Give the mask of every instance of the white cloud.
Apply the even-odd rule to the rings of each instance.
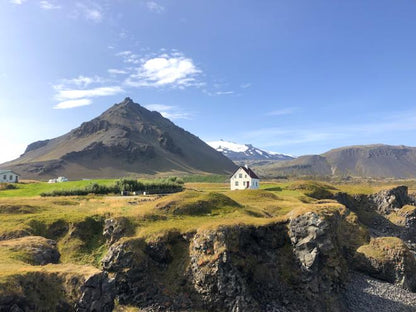
[[[11,3],[19,5],[23,4],[26,0],[10,0],[10,4]]]
[[[67,109],[77,107],[90,105],[93,102],[89,99],[79,99],[75,100],[70,100],[61,102],[54,106],[54,109]]]
[[[54,85],[55,89],[62,89],[64,85],[75,85],[75,86],[84,88],[94,83],[102,83],[106,81],[102,78],[96,75],[91,77],[80,75],[78,77],[70,79],[62,79],[60,85]]]
[[[41,8],[47,10],[59,9],[62,7],[53,3],[54,2],[43,0],[45,1],[40,1],[40,3],[39,3]]]
[[[123,74],[127,74],[128,72],[124,70],[116,69],[108,69],[108,73],[115,75]]]
[[[160,104],[147,104],[149,105],[145,105],[145,108],[152,111],[157,111],[164,117],[170,119],[192,119],[189,117],[191,117],[189,113],[179,111],[178,107]]]
[[[101,87],[90,89],[78,89],[62,90],[58,90],[58,92],[55,96],[55,99],[62,101],[77,99],[86,98],[114,95],[125,91],[119,86],[110,86],[108,87]]]
[[[149,104],[144,106],[149,110],[154,111],[159,111],[170,110],[174,109],[174,106],[170,106],[161,104]]]
[[[284,109],[275,110],[268,113],[266,114],[272,116],[277,116],[288,115],[294,113],[296,110],[296,108],[282,108]]]
[[[126,50],[127,51],[122,51],[117,53],[116,56],[127,56],[132,54],[132,51]]]
[[[229,95],[234,94],[234,91],[218,91],[214,93],[217,95]]]
[[[155,13],[161,13],[166,9],[163,6],[154,1],[147,1],[146,5],[149,10]]]
[[[76,16],[80,15],[79,14],[83,15],[86,19],[97,23],[101,22],[103,18],[103,11],[101,7],[96,3],[92,2],[90,2],[88,6],[82,3],[77,2],[79,3],[76,4],[77,10],[75,13]]]
[[[136,68],[136,72],[129,77],[125,82],[126,85],[134,87],[156,87],[169,86],[181,88],[197,85],[196,76],[201,73],[201,72],[194,64],[192,59],[184,57],[182,54],[176,52],[169,55],[166,53],[154,58],[136,60],[142,63],[140,67]],[[127,57],[129,58],[133,55],[129,55]]]
[[[180,119],[191,119],[190,114],[186,113],[182,113],[168,112],[160,112],[162,116],[166,118],[171,120]]]
[[[242,83],[240,86],[240,88],[246,89],[247,88],[251,87],[252,84],[250,83]]]

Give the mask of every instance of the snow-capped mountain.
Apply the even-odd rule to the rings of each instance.
[[[268,160],[272,160],[276,161],[281,160],[281,161],[295,159],[292,156],[275,152],[265,151],[261,149],[257,148],[250,144],[239,144],[231,142],[221,140],[219,141],[211,141],[206,143],[229,158],[234,161],[247,161]]]

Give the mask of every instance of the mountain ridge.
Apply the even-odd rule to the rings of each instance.
[[[51,139],[34,142],[28,145],[25,152],[17,159],[0,165],[14,170],[26,178],[41,178],[45,179],[59,175],[64,175],[72,179],[85,178],[116,177],[139,174],[184,173],[230,173],[236,166],[228,159],[213,149],[197,137],[185,130],[177,126],[157,112],[151,111],[133,102],[129,97],[123,101],[114,105],[92,120],[83,123],[78,127],[61,136]]]
[[[412,178],[416,177],[416,147],[411,147],[402,145],[371,144],[367,145],[355,145],[336,148],[319,155],[307,155],[301,156],[293,160],[270,164],[263,166],[258,166],[257,170],[259,170],[268,176],[339,176],[337,177],[349,176],[383,178]]]

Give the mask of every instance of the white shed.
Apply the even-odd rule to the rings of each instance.
[[[240,166],[234,173],[231,177],[230,182],[230,186],[231,190],[255,189],[258,189],[260,180],[258,176],[246,165],[247,166]]]
[[[14,172],[10,170],[0,170],[0,183],[17,183],[19,179],[19,175]]]

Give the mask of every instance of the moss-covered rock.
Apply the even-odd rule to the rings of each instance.
[[[394,237],[379,237],[371,240],[369,244],[359,247],[355,259],[355,264],[356,268],[372,276],[401,286],[412,291],[416,291],[416,261],[414,256],[403,241],[401,239]]]
[[[58,263],[60,256],[60,254],[57,249],[57,245],[55,241],[38,236],[27,236],[25,237],[2,241],[0,241],[0,249],[7,249],[9,252],[11,257],[29,264],[36,265],[44,265],[50,263]]]

